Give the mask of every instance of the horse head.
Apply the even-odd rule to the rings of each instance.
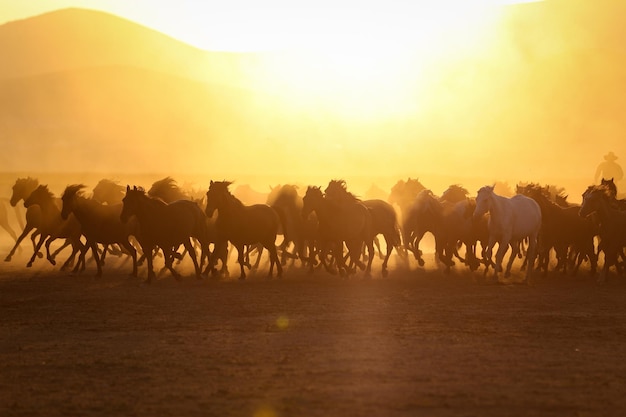
[[[48,189],[47,185],[39,185],[24,201],[24,206],[27,208],[34,204],[41,205],[39,206],[43,205],[53,202],[54,195]]]
[[[120,216],[120,220],[125,224],[132,216],[137,214],[140,210],[141,200],[147,198],[145,194],[145,190],[143,188],[135,186],[131,189],[128,184],[126,188],[126,193],[122,201],[122,210]]]
[[[477,193],[476,200],[476,206],[474,210],[473,216],[475,220],[479,219],[486,213],[490,210],[492,197],[493,197],[495,185],[493,186],[485,186],[479,189]]]
[[[39,185],[38,180],[30,177],[25,178],[18,178],[12,188],[12,195],[10,201],[11,206],[15,207],[20,199],[26,200],[29,196],[37,187]]]
[[[602,178],[601,183],[600,185],[607,188],[610,192],[611,196],[616,199],[617,193],[617,187],[614,181],[614,178],[608,179],[606,179]]]
[[[586,217],[595,212],[599,211],[603,203],[609,204],[612,199],[611,195],[612,191],[605,185],[598,185],[596,186],[589,186],[586,191],[582,195],[583,200],[579,212],[579,216]]]
[[[439,201],[445,202],[456,203],[462,201],[466,199],[469,191],[463,187],[457,184],[453,184],[448,187],[443,193]]]
[[[304,219],[307,219],[311,213],[319,208],[324,199],[324,196],[321,190],[321,187],[315,186],[308,186],[303,198],[303,202],[302,215]]]
[[[213,181],[211,180],[209,188],[206,194],[206,205],[205,212],[207,217],[211,218],[216,210],[217,210],[221,207],[227,202],[227,198],[231,195],[229,190],[229,186],[233,183],[229,181]]]
[[[62,201],[62,205],[61,216],[64,220],[68,218],[70,213],[74,211],[75,206],[77,197],[82,195],[82,190],[87,187],[82,184],[75,184],[67,186],[61,197]]]

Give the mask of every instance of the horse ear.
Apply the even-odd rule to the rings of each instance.
[[[130,187],[131,186],[127,185],[126,190],[127,192],[130,191]]]
[[[213,180],[210,180],[210,185],[213,185],[214,181],[213,183]]]

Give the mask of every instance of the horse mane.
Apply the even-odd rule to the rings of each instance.
[[[68,185],[63,193],[62,197],[63,199],[68,198],[72,198],[75,196],[84,196],[84,192],[83,191],[86,187],[86,185],[82,184],[75,184],[71,185]]]
[[[340,198],[349,201],[353,202],[358,201],[362,201],[356,196],[347,190],[347,185],[345,180],[341,179],[342,180],[331,180],[325,191],[326,196],[332,198]]]
[[[151,187],[147,192],[150,196],[155,197],[159,197],[165,201],[171,201],[183,199],[189,199],[189,195],[188,197],[177,184],[177,183],[173,178],[168,176],[160,180],[154,182]]]
[[[47,185],[39,185],[33,192],[31,195],[35,194],[35,193],[43,195],[46,198],[52,200],[55,198],[54,195],[49,189]]]

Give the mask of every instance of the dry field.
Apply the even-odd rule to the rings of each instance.
[[[443,275],[432,265],[430,270],[394,265],[388,278],[355,276],[345,280],[319,271],[311,275],[296,268],[287,269],[283,278],[267,280],[264,269],[243,282],[232,279],[197,279],[189,274],[179,283],[166,273],[150,285],[143,285],[140,278],[129,278],[130,265],[111,258],[101,279],[95,279],[93,263],[80,275],[67,274],[38,259],[32,269],[25,269],[27,249],[11,262],[0,265],[0,416],[100,416],[123,415],[168,416],[520,416],[591,416],[626,415],[626,284],[616,277],[602,286],[585,274],[575,278],[556,275],[536,279],[533,285],[488,285],[465,271]],[[10,247],[6,241],[1,247],[5,253]]]

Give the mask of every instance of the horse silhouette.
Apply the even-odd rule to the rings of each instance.
[[[229,242],[238,250],[238,262],[240,266],[240,274],[239,279],[245,279],[246,275],[244,267],[246,265],[245,254],[245,246],[260,243],[268,250],[270,258],[270,264],[268,276],[272,277],[274,265],[277,270],[277,277],[282,276],[282,266],[278,258],[276,246],[276,239],[280,223],[280,219],[275,210],[266,204],[245,205],[229,191],[229,186],[233,183],[226,181],[211,181],[206,196],[206,216],[211,218],[217,209],[216,229],[217,239],[213,254],[223,252]],[[208,265],[212,268],[215,263],[215,256],[212,255]]]
[[[371,234],[373,239],[379,234],[383,235],[386,245],[386,253],[383,258],[382,269],[382,276],[388,276],[387,264],[393,249],[398,247],[401,243],[400,232],[395,210],[391,204],[385,201],[378,199],[371,199],[362,201],[347,190],[347,186],[345,180],[331,180],[325,191],[326,198],[337,200],[340,204],[346,204],[360,202],[369,209],[371,217]],[[398,253],[402,255],[401,251],[397,249]]]
[[[64,220],[61,215],[61,211],[58,206],[57,200],[46,185],[39,185],[23,203],[27,209],[36,205],[41,209],[41,215],[40,222],[37,228],[40,234],[38,242],[33,254],[26,267],[31,267],[42,245],[45,243],[47,258],[51,264],[56,265],[54,258],[50,255],[50,244],[55,240],[59,238],[64,238],[68,240],[72,247],[72,253],[63,265],[61,269],[65,269],[73,260],[75,256],[83,247],[81,240],[81,227],[75,216],[71,216]]]
[[[140,225],[141,234],[137,237],[143,251],[147,255],[148,273],[147,282],[151,282],[155,277],[153,266],[153,254],[157,247],[161,249],[163,253],[166,267],[176,279],[180,280],[180,275],[173,267],[175,251],[181,244],[185,246],[192,260],[197,277],[201,278],[201,266],[198,262],[196,254],[191,242],[192,237],[198,239],[202,246],[201,260],[205,256],[204,252],[208,250],[206,217],[198,205],[194,202],[187,200],[178,200],[168,204],[161,199],[150,197],[140,188],[127,186],[120,218],[123,223],[127,222],[135,215]]]
[[[283,240],[279,246],[281,254],[281,264],[285,266],[287,257],[292,259],[299,258],[304,263],[307,261],[306,248],[306,220],[302,218],[302,212],[303,202],[302,198],[298,193],[296,185],[288,184],[272,188],[268,197],[267,204],[275,210],[279,216],[280,220],[279,234],[283,234]],[[295,254],[288,251],[290,245],[293,245]]]
[[[537,185],[527,185],[521,192],[536,201],[541,209],[542,217],[542,224],[540,234],[540,242],[538,256],[538,268],[543,271],[543,275],[547,275],[551,250],[555,251],[557,263],[553,270],[566,273],[570,263],[574,264],[572,272],[575,276],[583,259],[589,259],[591,266],[591,273],[595,274],[597,263],[597,257],[594,246],[594,237],[598,231],[590,218],[582,218],[578,215],[580,206],[570,206],[564,207],[552,200],[548,189]]]
[[[392,187],[387,201],[393,205],[397,205],[399,209],[399,222],[401,226],[402,240],[405,250],[411,251],[414,255],[420,266],[424,266],[424,261],[420,250],[412,246],[413,241],[404,227],[407,223],[407,218],[410,214],[411,207],[419,193],[427,188],[417,179],[408,178],[406,181],[400,180]]]
[[[580,217],[587,217],[591,215],[596,215],[599,222],[599,229],[598,234],[600,243],[598,249],[604,253],[604,263],[599,277],[599,281],[604,282],[607,278],[609,273],[610,267],[615,266],[619,274],[623,272],[623,268],[618,261],[618,256],[624,257],[623,253],[623,249],[626,245],[626,212],[621,210],[615,206],[613,202],[614,198],[611,190],[605,185],[591,186],[583,193],[583,201],[579,211]]]
[[[137,276],[137,251],[128,239],[132,235],[139,236],[139,229],[136,219],[123,223],[120,218],[123,204],[102,204],[94,199],[86,198],[81,191],[87,186],[80,184],[68,185],[62,195],[63,204],[61,214],[62,218],[67,219],[72,213],[81,225],[81,232],[85,237],[86,243],[80,254],[81,263],[85,263],[85,253],[90,247],[97,266],[97,278],[102,276],[103,259],[99,257],[97,245],[119,244],[130,254],[133,264],[132,276]],[[74,271],[78,269],[78,264]]]
[[[7,199],[0,199],[0,225],[16,242],[18,237],[16,233],[10,225],[9,220],[7,208],[5,203],[7,203],[10,201]]]
[[[370,275],[374,251],[371,213],[367,207],[359,201],[353,200],[338,201],[325,197],[320,187],[309,186],[303,198],[303,218],[307,219],[311,212],[315,212],[318,220],[317,241],[316,245],[319,258],[328,272],[334,272],[325,257],[328,253],[332,254],[340,273],[344,274],[353,272],[355,266],[365,270],[366,275]],[[363,244],[368,248],[368,254],[367,266],[360,260]],[[344,242],[348,252],[347,257],[350,261],[350,265],[346,267],[343,254],[343,248]]]

